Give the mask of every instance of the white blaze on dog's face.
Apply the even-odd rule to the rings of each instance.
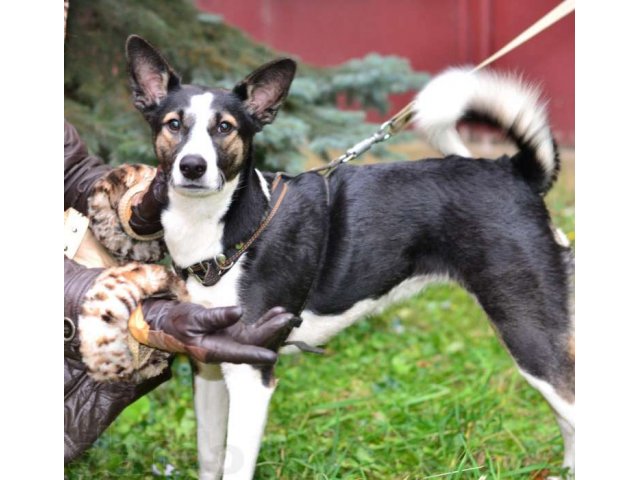
[[[265,125],[272,122],[287,94],[295,73],[295,62],[289,59],[281,59],[266,64],[248,76],[231,91],[223,89],[212,89],[195,85],[182,85],[179,78],[163,57],[150,45],[140,37],[132,36],[128,39],[126,48],[135,106],[142,112],[152,129],[155,151],[161,167],[170,174],[170,187],[178,194],[188,196],[206,196],[219,193],[246,168],[250,168],[249,161],[250,146],[254,135]]]
[[[189,196],[206,196],[220,192],[239,175],[245,166],[249,150],[248,145],[255,132],[253,124],[244,111],[243,102],[230,92],[222,89],[208,89],[201,87],[185,85],[168,95],[156,110],[155,114],[147,118],[155,134],[154,143],[155,151],[162,168],[170,174],[170,185],[179,194]]]
[[[172,183],[177,190],[185,190],[185,194],[193,188],[195,192],[200,189],[218,191],[223,187],[224,180],[217,164],[218,157],[214,143],[209,133],[211,120],[214,116],[212,106],[214,95],[210,92],[191,97],[189,106],[183,111],[184,123],[189,126],[186,142],[179,148],[171,171]],[[203,176],[198,176],[199,170],[204,170]]]
[[[230,97],[228,92],[207,91],[203,93],[196,93],[186,98],[187,105],[175,105],[173,110],[164,116],[162,130],[156,138],[156,151],[163,164],[170,166],[171,184],[179,193],[191,196],[205,195],[221,191],[227,183],[231,181],[239,174],[245,158],[245,143],[238,129],[239,120],[224,107],[225,97]],[[225,98],[227,102],[234,103],[232,98]]]

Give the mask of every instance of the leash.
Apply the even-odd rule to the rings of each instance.
[[[567,15],[575,10],[575,0],[565,0],[549,12],[543,17],[501,49],[474,68],[474,72],[478,70],[500,58],[545,30]]]
[[[415,102],[412,101],[390,119],[381,124],[377,131],[369,137],[359,142],[347,150],[343,154],[326,165],[310,169],[306,172],[319,172],[326,171],[325,175],[329,176],[338,165],[351,161],[370,149],[374,145],[387,140],[404,129],[411,121],[415,113],[413,109]],[[479,64],[472,70],[475,72],[492,63],[539,34],[575,10],[575,0],[565,0],[557,6],[502,48]]]

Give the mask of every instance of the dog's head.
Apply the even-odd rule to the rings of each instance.
[[[132,91],[135,105],[151,126],[156,154],[160,165],[170,177],[170,187],[180,194],[191,196],[211,195],[221,191],[227,182],[234,180],[247,165],[253,136],[265,125],[273,122],[279,109],[286,97],[296,69],[296,63],[290,59],[279,59],[263,65],[235,86],[233,90],[181,84],[180,78],[160,53],[141,37],[133,35],[127,39],[126,50]]]

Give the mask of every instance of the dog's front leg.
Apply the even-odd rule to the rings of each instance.
[[[222,370],[229,394],[229,414],[227,444],[224,474],[224,480],[252,480],[264,429],[267,420],[269,403],[276,385],[273,377],[267,378],[257,369],[248,365],[222,364]]]
[[[228,392],[221,371],[220,365],[198,363],[194,381],[194,400],[197,423],[197,442],[200,480],[217,480],[222,477],[225,455],[225,438],[227,425],[229,402]]]

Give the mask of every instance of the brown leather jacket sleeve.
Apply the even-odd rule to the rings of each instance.
[[[65,357],[71,357],[79,360],[81,357],[79,349],[80,343],[78,332],[78,317],[80,313],[82,302],[88,290],[102,270],[97,268],[87,268],[64,256],[64,305],[65,327]],[[67,336],[71,337],[67,341]]]
[[[64,209],[73,208],[87,216],[87,201],[95,183],[112,169],[99,158],[89,154],[75,127],[65,120],[64,125]]]
[[[77,457],[89,447],[107,427],[111,424],[124,408],[171,377],[171,368],[165,368],[162,373],[140,382],[132,381],[100,382],[93,379],[87,373],[87,367],[80,356],[80,338],[77,331],[70,342],[65,342],[64,371],[64,460],[65,464]],[[78,326],[78,318],[87,292],[103,269],[88,269],[64,256],[64,276],[65,287],[64,298],[64,315],[72,321],[74,326]],[[65,338],[68,333],[65,326]]]

